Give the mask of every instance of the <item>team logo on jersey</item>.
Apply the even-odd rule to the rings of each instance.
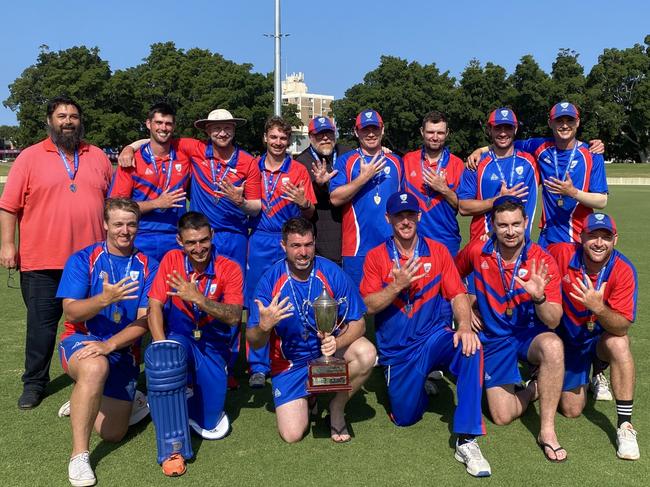
[[[182,168],[182,164],[178,163],[174,165],[175,168],[177,172],[180,172]]]
[[[416,177],[416,175],[417,175],[415,171],[412,171],[410,174],[411,177]]]
[[[485,270],[489,269],[489,266],[487,262],[488,261],[482,260],[480,266],[480,268]]]
[[[277,398],[281,396],[282,395],[280,390],[277,388],[275,389],[273,394],[275,398]]]
[[[515,170],[516,174],[520,176],[523,175],[523,170],[524,170],[523,166],[518,166],[520,167],[516,167]]]
[[[390,173],[390,167],[386,166],[388,167],[384,167],[384,173],[387,175],[391,174]]]
[[[548,157],[544,157],[543,160],[546,163],[551,164],[552,162]]]
[[[145,171],[145,175],[152,175],[155,173],[150,169],[152,168],[147,167]]]
[[[140,273],[140,271],[132,271],[134,270],[130,271],[130,276],[132,280],[132,281],[136,281],[139,277]]]
[[[427,262],[428,263],[424,263],[423,266],[425,273],[429,273],[430,270],[432,265],[431,263]]]
[[[570,169],[572,169],[578,164],[578,160],[573,160],[570,165]]]
[[[209,294],[214,294],[216,290],[217,286],[217,284],[216,283],[212,283],[210,286],[209,290]]]
[[[484,380],[487,381],[491,379],[491,377],[486,371],[484,375]]]
[[[493,173],[490,178],[491,181],[494,181],[499,180],[499,176],[498,175]]]
[[[570,284],[571,282],[571,280],[569,274],[565,274],[562,279],[565,282]]]
[[[518,272],[518,277],[523,278],[528,274],[528,270],[523,268],[520,268]]]
[[[282,184],[283,186],[288,184],[290,181],[290,177],[282,177]]]
[[[107,278],[108,277],[106,272],[105,271],[101,271],[99,274],[100,279],[102,280],[106,280]]]

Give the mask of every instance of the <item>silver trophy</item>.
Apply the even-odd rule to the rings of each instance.
[[[345,360],[331,356],[323,356],[309,363],[307,392],[312,393],[318,393],[344,391],[351,390],[348,365]],[[338,311],[341,304],[348,302],[346,297],[336,300],[329,295],[324,285],[322,291],[313,302],[305,301],[305,306],[313,308],[317,331],[324,333],[332,334],[342,326],[349,310],[347,305],[343,317],[339,322]]]

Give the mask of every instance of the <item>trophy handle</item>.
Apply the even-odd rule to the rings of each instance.
[[[349,307],[347,304],[347,296],[346,298],[345,296],[336,301],[340,307],[344,302],[346,305],[344,314],[342,318],[335,326],[332,331],[332,333],[333,333],[339,329],[343,324],[344,323],[348,313]]]

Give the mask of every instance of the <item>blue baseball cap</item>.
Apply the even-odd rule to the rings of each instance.
[[[493,209],[505,203],[512,203],[519,206],[525,207],[524,201],[520,198],[510,195],[504,195],[496,198],[493,202]]]
[[[599,229],[603,229],[608,231],[615,235],[617,234],[616,226],[614,220],[610,216],[603,213],[592,213],[587,216],[584,220],[583,227],[585,232],[592,232]]]
[[[420,212],[420,207],[418,201],[414,194],[407,192],[396,192],[389,197],[386,204],[386,213],[392,216],[403,211]]]
[[[377,111],[370,109],[361,112],[357,115],[355,125],[356,128],[363,128],[368,126],[372,126],[383,127],[383,120]]]
[[[510,125],[516,127],[518,126],[518,121],[516,116],[514,112],[507,108],[503,107],[495,110],[490,113],[487,124],[492,126],[503,125]]]
[[[564,116],[568,116],[576,119],[580,119],[579,111],[576,106],[569,102],[563,101],[553,106],[549,114],[549,119],[554,120],[557,118]]]
[[[309,123],[308,128],[308,132],[311,134],[319,133],[328,130],[335,131],[336,129],[332,121],[328,117],[320,116],[312,119]]]

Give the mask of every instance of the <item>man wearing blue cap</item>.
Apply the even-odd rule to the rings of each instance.
[[[310,146],[299,154],[295,159],[306,167],[312,177],[312,183],[317,200],[315,212],[311,219],[316,231],[316,253],[341,265],[341,232],[342,212],[340,207],[333,206],[330,201],[329,188],[329,181],[338,172],[333,167],[340,156],[349,151],[349,147],[342,147],[336,140],[336,127],[330,118],[323,116],[312,118],[309,124],[309,136]]]
[[[396,192],[387,201],[385,219],[392,227],[392,236],[368,252],[365,261],[361,292],[370,314],[375,314],[376,333],[380,364],[384,367],[391,407],[390,419],[398,426],[409,426],[420,420],[428,404],[428,398],[424,387],[429,371],[446,368],[457,377],[458,404],[454,416],[454,432],[457,436],[455,458],[466,465],[467,472],[478,478],[491,475],[490,465],[482,455],[475,436],[486,434],[481,411],[482,377],[482,352],[478,334],[472,330],[470,305],[468,297],[450,253],[441,243],[419,235],[417,230],[421,215],[417,197],[409,192]],[[446,301],[450,301],[459,326],[455,332],[448,325],[448,314],[445,307]]]
[[[549,245],[549,251],[557,260],[561,276],[564,314],[558,332],[565,345],[565,375],[559,410],[568,417],[577,417],[582,413],[587,401],[587,388],[592,361],[602,367],[611,366],[611,378],[617,413],[617,456],[622,459],[635,460],[641,458],[635,432],[631,422],[635,379],[634,362],[630,348],[629,330],[636,317],[638,285],[636,270],[633,264],[622,254],[614,249],[618,238],[616,226],[612,218],[602,213],[592,213],[585,218],[580,244],[559,243]]]
[[[355,125],[355,134],[359,141],[359,148],[345,154],[337,160],[334,167],[337,171],[330,181],[330,198],[332,205],[342,207],[343,216],[342,253],[343,268],[358,286],[361,281],[363,270],[363,261],[367,252],[390,236],[391,232],[390,226],[383,217],[386,201],[391,194],[402,189],[404,176],[402,159],[394,154],[385,152],[381,144],[384,133],[384,124],[381,116],[375,110],[367,109],[358,114]]]
[[[563,462],[567,456],[566,451],[559,443],[555,429],[555,415],[560,397],[564,372],[563,343],[553,330],[558,326],[562,315],[559,273],[554,259],[538,245],[531,242],[526,233],[528,222],[523,201],[509,194],[495,199],[491,215],[493,235],[489,241],[474,240],[457,256],[456,263],[462,277],[473,272],[479,319],[473,321],[474,330],[480,330],[484,356],[484,378],[489,411],[495,424],[504,425],[521,416],[532,401],[539,399],[540,430],[536,441],[547,459],[552,462]],[[518,361],[527,362],[531,368],[539,371],[521,391],[514,387],[521,382]]]

